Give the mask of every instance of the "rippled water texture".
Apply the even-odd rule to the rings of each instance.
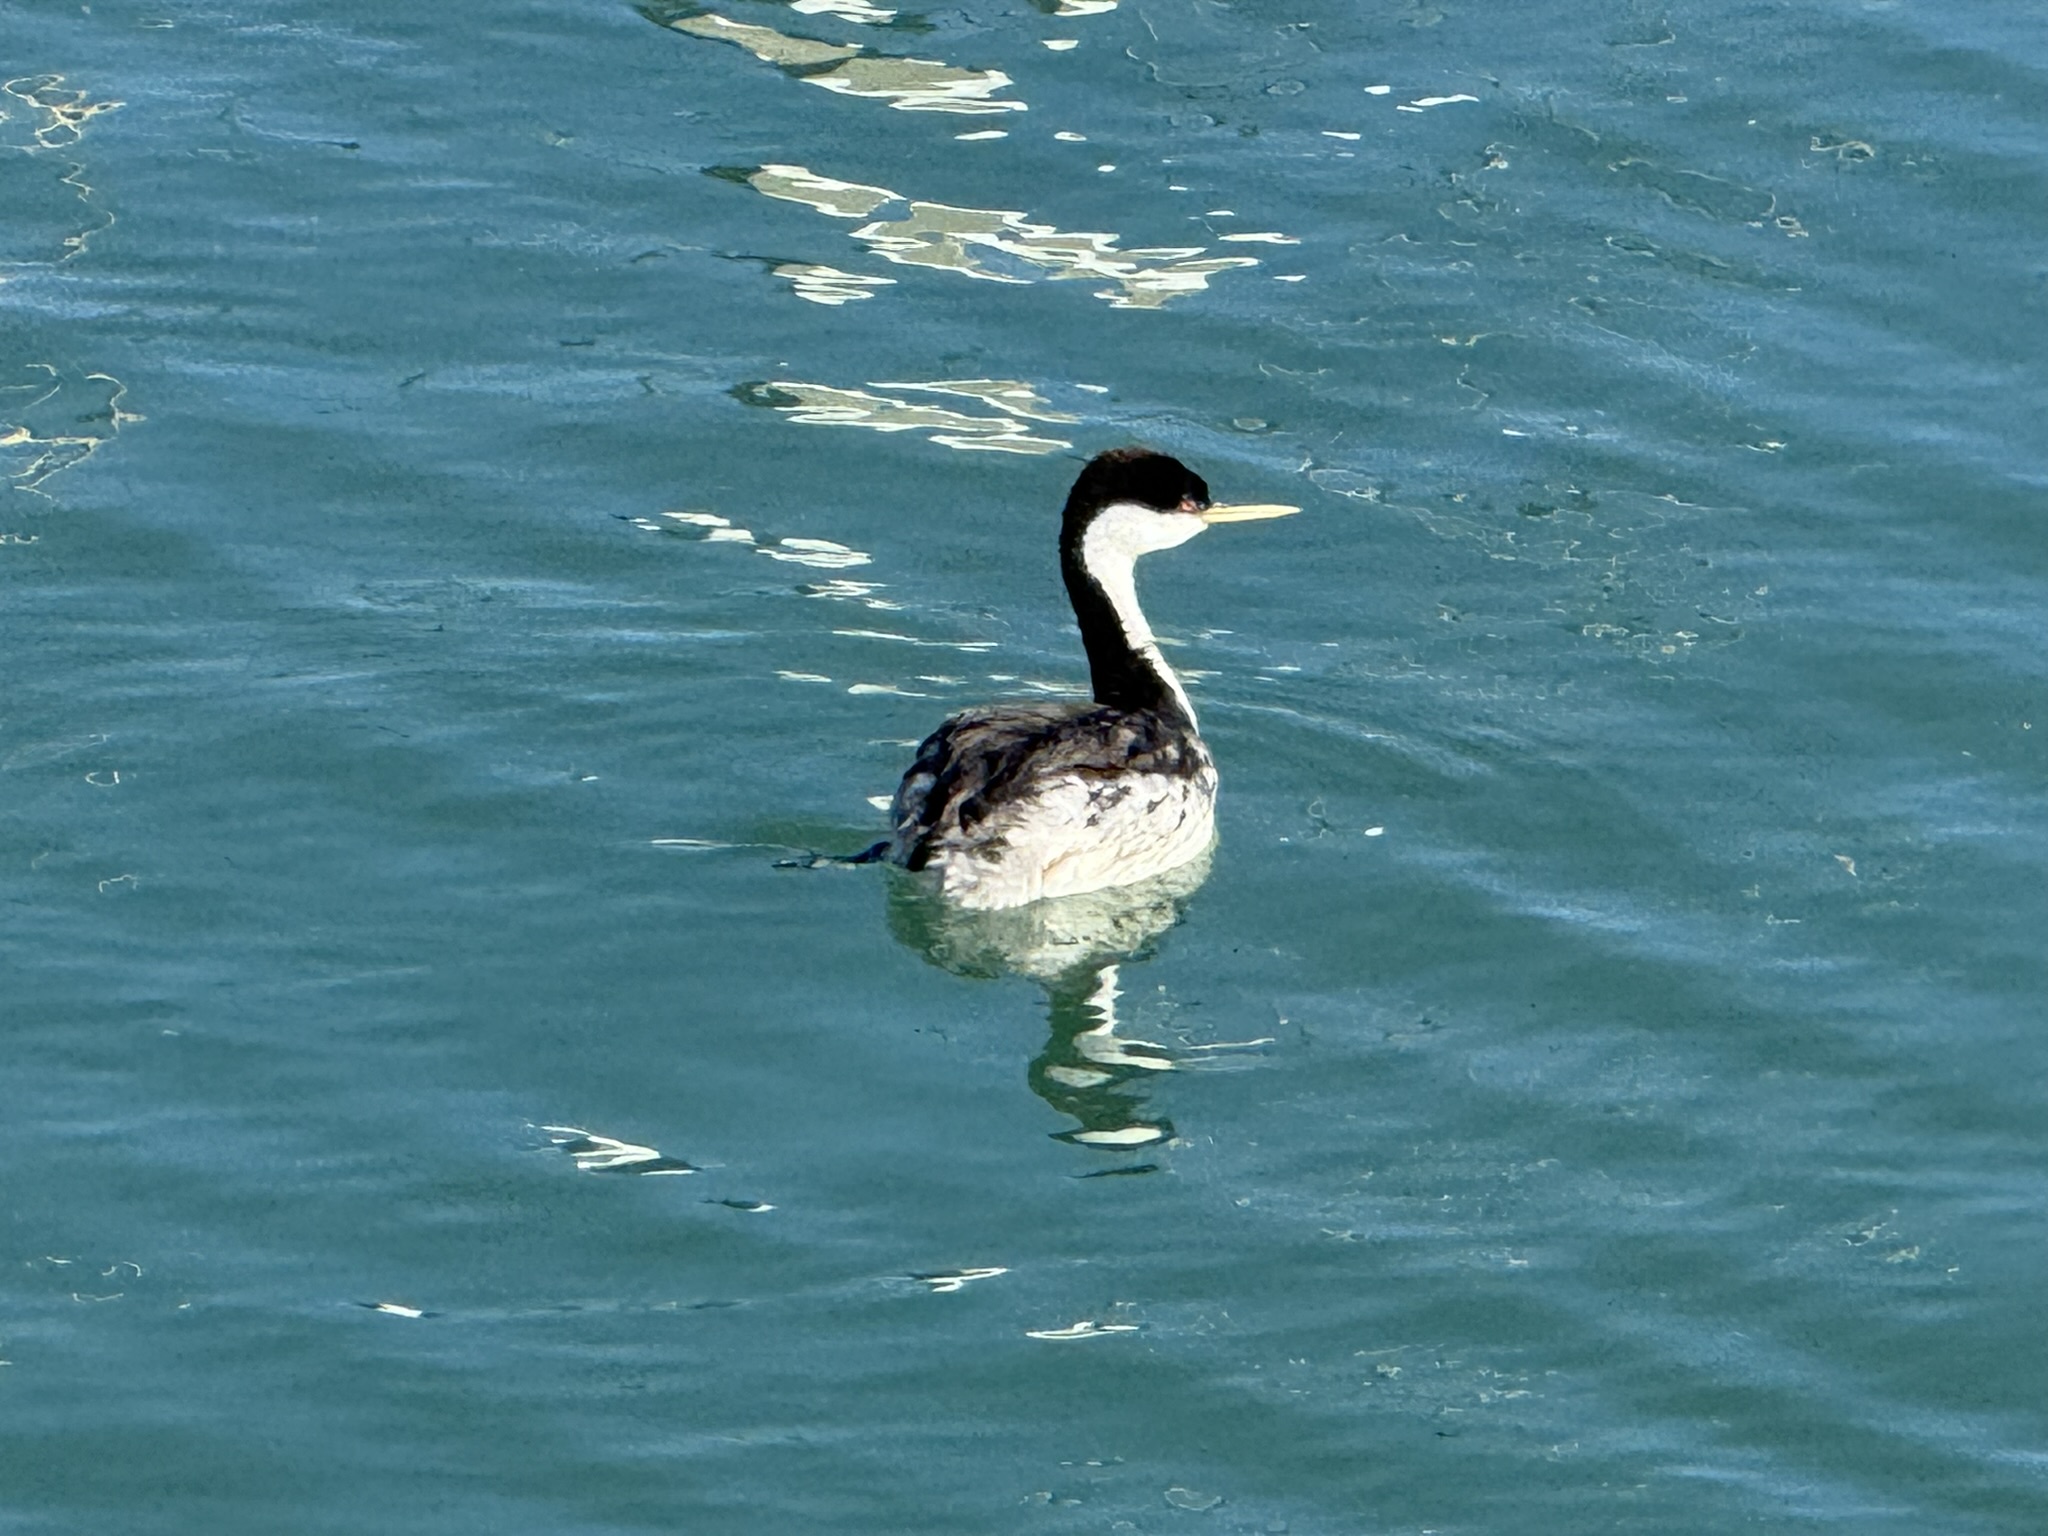
[[[0,1529],[21,1533],[1672,1532],[2026,1533],[2048,1529],[2048,1113],[2045,1109],[2048,44],[2033,6],[1053,1],[919,11],[862,0],[217,8],[18,0],[0,10],[0,1147]],[[864,845],[916,738],[971,700],[1077,695],[1086,679],[1050,547],[1060,498],[1087,454],[1138,439],[1186,457],[1224,498],[1305,507],[1148,561],[1142,589],[1201,710],[1225,784],[1214,865],[1112,901],[968,920],[876,869],[776,867]]]

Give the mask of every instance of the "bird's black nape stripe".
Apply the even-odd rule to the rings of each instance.
[[[1110,599],[1082,566],[1079,557],[1062,549],[1062,571],[1090,666],[1093,697],[1100,704],[1125,712],[1149,711],[1181,715],[1180,703],[1157,669],[1129,643]]]

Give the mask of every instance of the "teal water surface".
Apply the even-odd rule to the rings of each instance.
[[[0,1529],[10,1532],[1677,1532],[2035,1533],[2048,1526],[2048,1212],[2044,370],[2048,325],[2048,42],[2031,7],[1876,3],[1517,6],[1064,0],[895,12],[868,2],[436,7],[13,2],[0,15],[0,1131]],[[1305,508],[1148,561],[1141,586],[1221,765],[1221,840],[1206,878],[1099,910],[962,925],[880,870],[776,866],[869,841],[914,741],[970,701],[1073,695],[1086,679],[1051,550],[1060,498],[1086,455],[1133,440],[1180,454],[1223,496]]]

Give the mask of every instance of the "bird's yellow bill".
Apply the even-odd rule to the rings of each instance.
[[[1206,523],[1229,523],[1271,519],[1297,514],[1301,509],[1296,506],[1280,504],[1226,504],[1208,506],[1199,514]]]

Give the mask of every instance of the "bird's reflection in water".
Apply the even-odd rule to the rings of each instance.
[[[1146,1108],[1145,1080],[1180,1064],[1172,1048],[1119,1035],[1116,1007],[1121,965],[1149,958],[1161,936],[1178,922],[1188,899],[1209,875],[1208,853],[1140,884],[990,911],[965,910],[946,902],[916,877],[897,875],[892,883],[888,917],[894,937],[942,969],[966,977],[1026,976],[1043,986],[1048,1002],[1049,1042],[1030,1067],[1029,1084],[1052,1107],[1080,1123],[1058,1139],[1101,1149],[1139,1151],[1172,1137],[1172,1123]],[[1137,1172],[1134,1168],[1104,1168],[1101,1172]]]

